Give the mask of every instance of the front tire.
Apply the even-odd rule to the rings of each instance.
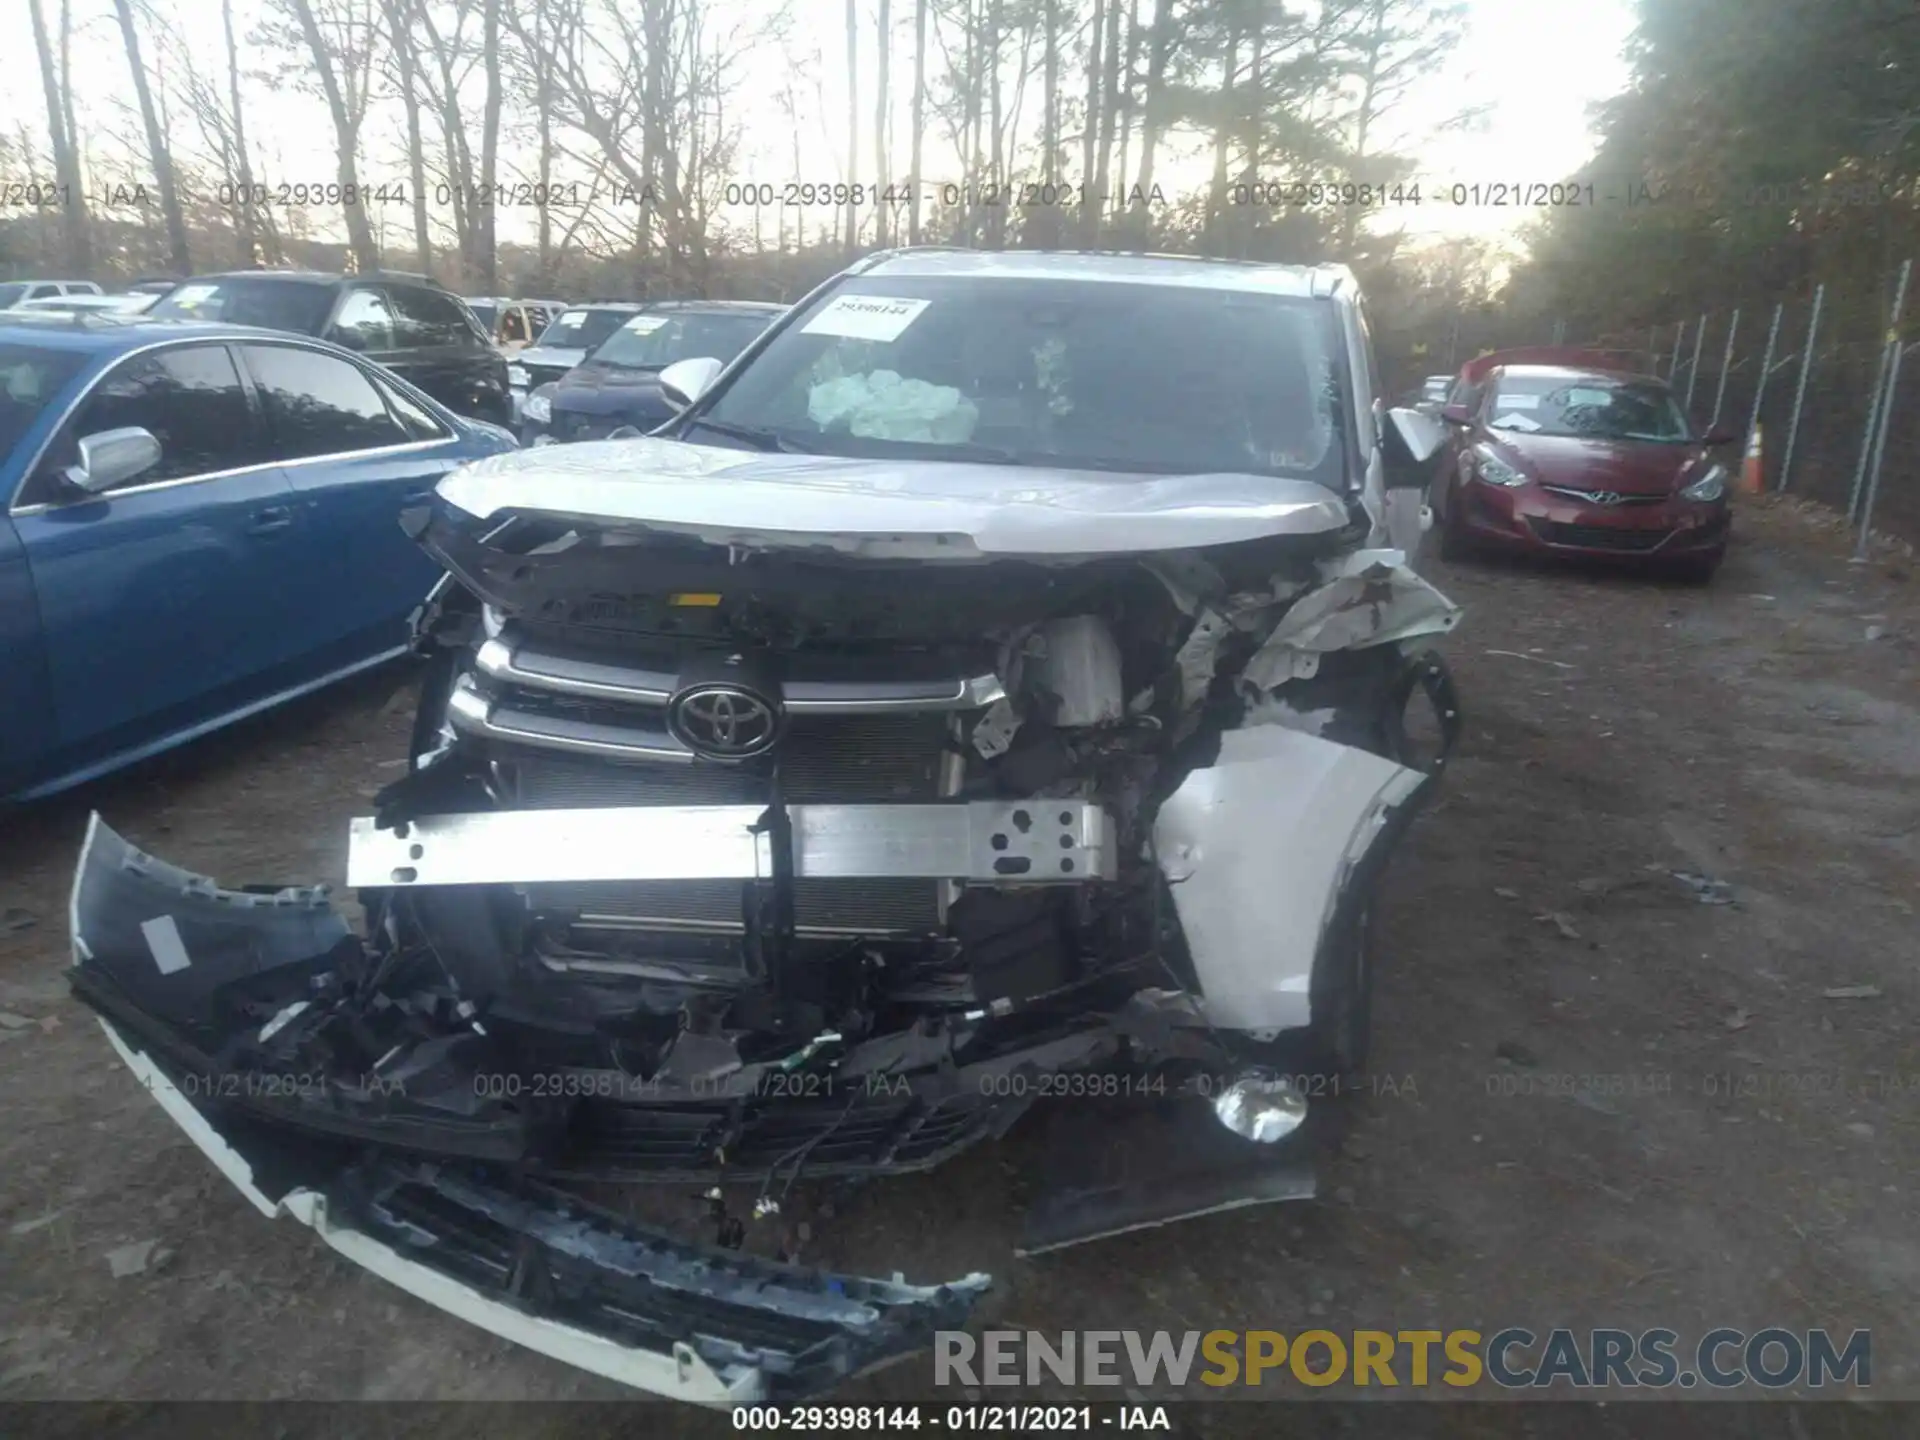
[[[1449,491],[1445,511],[1439,522],[1441,559],[1449,563],[1460,563],[1472,559],[1476,549],[1465,531],[1458,483]]]
[[[1350,908],[1342,906],[1324,938],[1320,965],[1316,966],[1311,1001],[1314,1018],[1309,1033],[1307,1067],[1310,1078],[1346,1087],[1363,1075],[1371,1050],[1374,971],[1373,906],[1370,898]]]

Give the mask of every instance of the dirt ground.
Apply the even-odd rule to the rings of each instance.
[[[1117,1324],[1142,1329],[1670,1326],[1689,1339],[1714,1326],[1872,1328],[1875,1394],[1918,1397],[1920,976],[1920,581],[1898,555],[1850,567],[1839,535],[1799,508],[1743,506],[1733,556],[1711,588],[1495,565],[1424,567],[1467,611],[1448,644],[1469,723],[1442,797],[1414,829],[1388,880],[1376,1014],[1376,1085],[1314,1203],[1230,1214],[1023,1262],[1012,1257],[1033,1141],[1021,1132],[929,1176],[882,1183],[811,1215],[806,1259],[933,1280],[992,1271],[979,1323],[1050,1331]],[[141,847],[230,883],[342,878],[347,821],[397,769],[409,697],[378,676],[0,825],[0,1399],[621,1399],[628,1392],[467,1328],[355,1269],[291,1222],[269,1223],[250,1210],[136,1086],[63,982],[66,888],[88,810],[96,808]],[[924,1398],[931,1369],[916,1359],[850,1386],[850,1398]],[[115,1279],[109,1253],[152,1241],[144,1271]],[[648,1432],[683,1433],[678,1410],[650,1413]]]

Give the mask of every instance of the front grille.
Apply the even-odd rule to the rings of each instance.
[[[1673,497],[1669,494],[1631,494],[1615,492],[1616,498],[1606,504],[1610,506],[1642,506],[1667,504]],[[1544,484],[1540,487],[1546,491],[1589,504],[1602,503],[1589,498],[1595,493],[1574,488]]]
[[[942,798],[941,776],[947,736],[946,720],[938,715],[796,716],[777,752],[784,798],[791,803],[924,803]],[[527,757],[516,762],[517,804],[536,809],[765,803],[771,793],[766,775],[745,769],[696,761],[688,765],[598,763],[565,758]],[[538,909],[571,913],[582,925],[743,931],[743,885],[730,879],[537,885],[528,887],[530,900]],[[813,933],[928,934],[940,928],[939,881],[877,877],[863,880],[797,880],[794,887],[795,927]]]
[[[1004,1123],[1008,1101],[994,1102],[972,1089],[939,1102],[878,1090],[872,1096],[851,1085],[845,1092],[824,1092],[816,1097],[739,1097],[731,1101],[636,1105],[590,1097],[579,1102],[555,1170],[618,1176],[621,1172],[699,1178],[722,1169],[732,1178],[751,1178],[804,1152],[806,1172],[817,1175],[875,1170],[910,1170],[935,1164]]]
[[[1630,552],[1652,551],[1666,541],[1673,532],[1670,528],[1640,529],[1534,520],[1532,524],[1540,538],[1550,544],[1591,549]]]

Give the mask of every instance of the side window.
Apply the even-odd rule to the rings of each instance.
[[[296,347],[250,344],[242,347],[246,365],[263,395],[279,458],[292,459],[350,452],[406,442],[414,438],[395,420],[375,383],[354,364],[338,357]]]
[[[444,424],[425,407],[394,386],[382,383],[379,387],[395,417],[413,440],[434,440],[446,438],[449,432]]]
[[[356,351],[379,351],[393,348],[395,344],[395,320],[386,298],[380,291],[369,289],[353,289],[348,294],[326,338]]]
[[[430,289],[412,286],[391,286],[386,294],[395,316],[396,342],[400,348],[444,347],[469,343],[473,333],[458,303],[450,297]]]
[[[28,294],[27,299],[37,299],[58,297],[62,292],[60,285],[53,283],[46,283],[33,286]]]
[[[127,482],[126,488],[205,475],[267,461],[249,403],[230,354],[224,345],[198,345],[145,353],[126,360],[102,377],[79,407],[60,441],[50,450],[42,474],[58,471],[78,458],[73,443],[85,435],[131,426],[146,428],[160,442],[161,456],[158,465]],[[35,498],[56,499],[57,492]]]
[[[500,338],[503,343],[513,343],[523,341],[528,338],[526,325],[523,311],[516,307],[508,310],[503,316],[500,327]]]

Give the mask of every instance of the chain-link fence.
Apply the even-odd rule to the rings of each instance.
[[[1615,331],[1586,343],[1644,353],[1653,372],[1667,378],[1700,426],[1734,432],[1745,446],[1760,432],[1765,488],[1801,495],[1845,512],[1863,537],[1868,526],[1920,541],[1920,402],[1914,401],[1912,353],[1920,343],[1903,341],[1902,312],[1920,298],[1905,293],[1909,263],[1862,283],[1820,285],[1803,295],[1759,299],[1730,310],[1697,314],[1632,335]]]

